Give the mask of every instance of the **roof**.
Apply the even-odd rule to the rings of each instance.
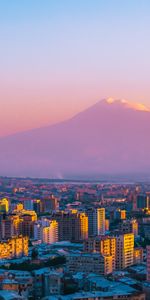
[[[114,289],[110,291],[104,292],[97,291],[91,292],[84,292],[76,293],[64,296],[58,295],[58,296],[53,298],[50,296],[43,298],[43,300],[75,300],[91,298],[104,297],[110,297],[116,295],[121,296],[126,295],[130,295],[137,292],[138,291],[128,286],[121,284],[114,283]]]
[[[0,290],[0,297],[3,297],[0,299],[13,300],[13,299],[20,300],[18,299],[22,300],[20,299],[25,300],[26,300],[28,299],[22,296],[19,296],[18,293],[14,292],[15,291]]]
[[[32,272],[36,275],[41,275],[45,273],[50,272],[50,268],[46,267],[48,268],[44,267],[46,268],[37,269],[39,270],[35,270]]]

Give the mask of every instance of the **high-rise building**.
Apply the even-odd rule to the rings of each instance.
[[[78,213],[77,216],[76,228],[78,233],[78,238],[77,236],[78,241],[82,241],[86,239],[87,237],[88,239],[88,218],[86,214],[84,213]]]
[[[98,222],[97,229],[98,229],[97,232],[98,235],[104,235],[105,233],[105,208],[98,208],[97,215],[97,224]]]
[[[148,209],[150,206],[150,199],[149,195],[144,194],[141,194],[137,195],[137,209],[141,210],[142,209]]]
[[[89,208],[86,211],[88,218],[88,235],[90,236],[94,236],[101,235],[105,234],[105,208],[91,208],[93,207]]]
[[[129,220],[123,220],[123,221],[120,225],[120,229],[122,232],[123,233],[133,233],[135,237],[138,235],[138,223],[136,219],[133,219]]]
[[[34,199],[33,206],[33,210],[38,214],[42,213],[42,203],[40,199],[36,199],[35,201]]]
[[[37,240],[41,240],[41,242],[49,244],[54,243],[58,241],[58,224],[56,220],[51,220],[43,218],[41,220],[37,221],[34,225],[34,239]]]
[[[11,258],[15,258],[23,256],[27,256],[28,254],[28,237],[24,237],[20,236],[18,237],[14,237],[6,241],[0,242],[0,259],[6,258],[5,259]]]
[[[110,223],[109,219],[105,219],[105,231],[109,231],[109,227]]]
[[[49,244],[50,244],[54,243],[58,241],[58,224],[56,220],[52,220],[49,222],[49,226],[45,227],[43,227],[43,242]]]
[[[0,200],[0,213],[7,213],[9,210],[9,200],[6,198],[4,198]]]
[[[28,236],[29,238],[33,238],[34,234],[34,223],[36,222],[37,218],[37,216],[35,212],[33,211],[26,211],[26,213],[20,216],[21,220],[20,229],[21,234],[24,236]],[[28,212],[30,213],[27,213]]]
[[[66,241],[78,242],[88,238],[88,218],[86,214],[82,212],[78,212],[77,210],[73,210],[68,212],[62,211],[57,212],[52,215],[52,219],[56,220],[58,223],[58,235],[59,241],[68,240]]]
[[[150,246],[147,246],[147,281],[150,282]]]
[[[119,220],[125,220],[126,218],[126,210],[117,209],[115,212],[115,218]]]
[[[134,251],[134,235],[133,233],[129,233],[127,234],[123,234],[118,236],[117,239],[116,263],[116,268],[119,270],[123,269],[132,265],[133,265]]]
[[[115,237],[107,236],[97,236],[99,237],[92,238],[88,238],[88,239],[84,241],[84,252],[91,252],[89,253],[95,252],[99,253],[103,255],[108,255],[112,256],[112,267],[114,271],[116,267],[116,239]]]
[[[21,221],[19,216],[18,215],[10,214],[11,215],[6,215],[1,221],[1,235],[0,233],[1,239],[9,239],[14,236],[18,236],[21,232],[20,231],[20,227]]]
[[[42,201],[43,212],[50,212],[58,209],[59,207],[58,198],[57,198],[53,195],[48,196],[50,197],[46,197],[40,201]]]
[[[131,197],[132,197],[132,210],[135,211],[137,210],[137,192],[133,193]]]
[[[26,199],[23,201],[24,205],[24,209],[27,210],[33,210],[33,199]]]
[[[97,234],[97,210],[94,208],[88,208],[86,211],[88,218],[88,236],[96,236]]]

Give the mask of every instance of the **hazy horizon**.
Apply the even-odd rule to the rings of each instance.
[[[133,104],[124,100],[114,100],[111,98],[99,102],[68,120],[51,126],[38,128],[40,129],[31,130],[6,137],[0,139],[0,169],[1,175],[12,176],[24,176],[56,178],[62,178],[78,176],[94,176],[98,174],[149,174],[150,166],[150,142],[148,138],[150,130],[150,111],[144,106]]]
[[[102,98],[91,105],[86,107],[77,113],[74,114],[65,118],[66,119],[61,120],[46,124],[43,124],[40,126],[33,127],[20,130],[14,131],[16,132],[11,132],[7,134],[0,136],[0,138],[3,138],[11,136],[18,134],[23,133],[30,131],[34,131],[35,130],[57,125],[58,124],[68,121],[83,113],[88,110],[97,105],[101,102],[105,101],[107,102],[108,100],[108,104],[112,104],[111,102],[109,103],[109,101],[114,101],[115,103],[123,101],[125,105],[126,103],[126,108],[130,108],[134,110],[141,111],[139,110],[143,111],[150,112],[150,106],[146,105],[142,102],[141,103],[137,102],[131,102],[127,99],[121,98],[123,99],[115,99],[112,97],[104,97]]]

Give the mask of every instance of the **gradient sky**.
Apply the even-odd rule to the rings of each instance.
[[[141,102],[150,106],[150,16],[150,0],[128,0],[124,1],[118,0],[23,0],[0,0],[0,39],[1,43],[0,52],[0,135],[6,135],[14,132],[42,126],[63,120],[75,114],[105,97],[124,98],[136,102]]]

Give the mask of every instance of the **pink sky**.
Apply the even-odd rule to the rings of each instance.
[[[15,1],[2,1],[0,12],[0,31],[1,39],[0,56],[1,60],[0,71],[0,136],[7,135],[15,132],[43,126],[64,120],[92,105],[101,99],[109,97],[127,99],[132,102],[142,102],[150,107],[150,50],[149,30],[150,26],[149,10],[150,2],[125,0],[123,4],[120,0],[110,1],[89,0],[75,1],[61,0],[51,1],[45,0],[43,5],[40,0],[32,1]]]
[[[10,83],[7,87],[3,85],[0,91],[0,102],[1,106],[0,115],[1,124],[0,129],[0,136],[8,135],[15,132],[22,131],[55,123],[69,118],[100,100],[106,97],[111,96],[115,98],[125,98],[132,102],[141,102],[148,105],[148,101],[144,101],[144,97],[147,99],[146,91],[141,90],[141,94],[135,90],[129,89],[129,84],[126,91],[126,84],[120,86],[118,90],[109,83],[109,89],[106,84],[102,86],[97,81],[93,82],[80,82],[76,80],[76,82],[67,84],[67,82],[59,83],[58,88],[56,83],[48,87],[48,83],[46,83],[42,86],[38,81],[33,84],[32,87],[27,83],[22,88],[22,84],[17,85]]]

